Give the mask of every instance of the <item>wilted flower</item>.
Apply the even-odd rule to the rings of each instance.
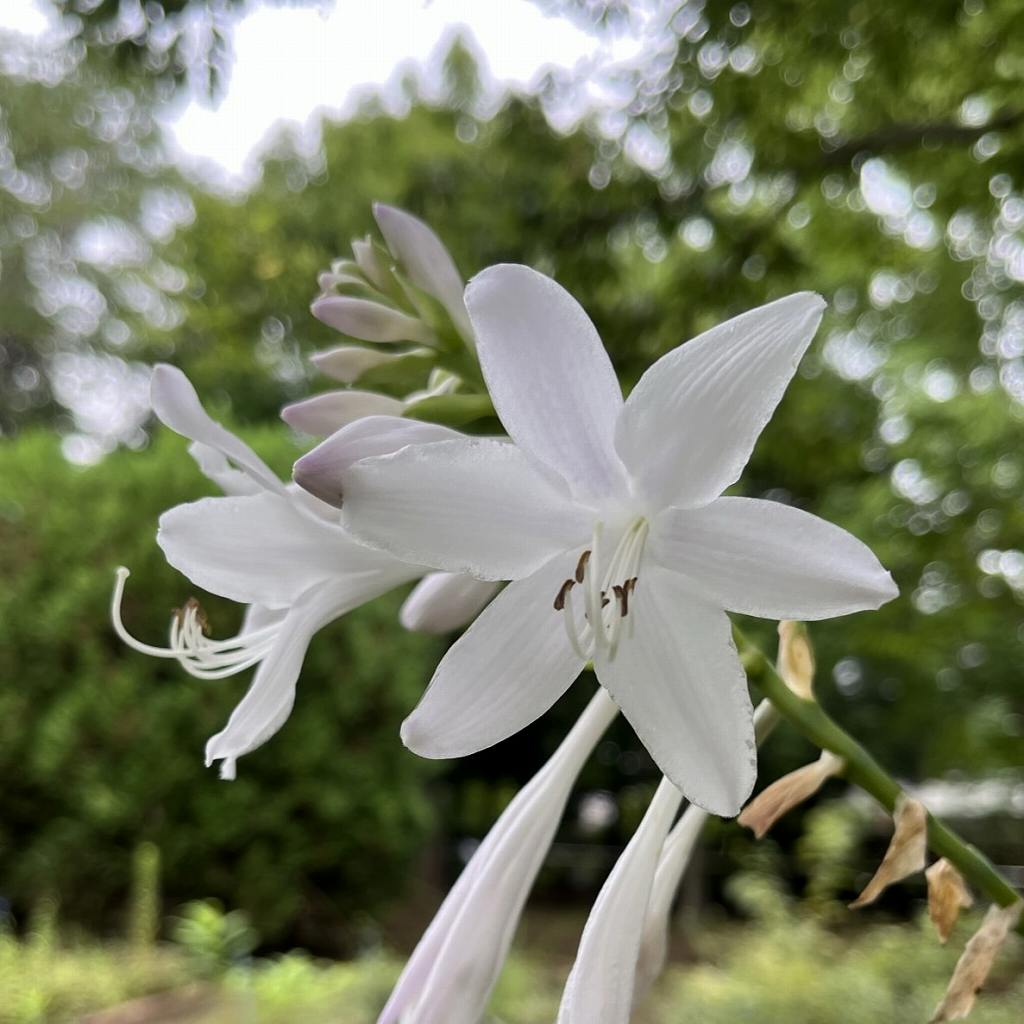
[[[755,766],[752,709],[725,610],[773,618],[818,619],[878,606],[896,595],[895,587],[872,553],[849,533],[788,505],[720,494],[737,479],[816,330],[825,304],[809,292],[793,295],[735,318],[669,353],[648,370],[625,403],[601,341],[582,308],[555,282],[523,266],[489,268],[472,282],[465,295],[491,400],[514,444],[465,437],[358,462],[343,473],[343,522],[358,537],[404,559],[489,580],[513,580],[440,663],[428,692],[402,729],[408,747],[428,757],[462,756],[497,742],[525,726],[554,703],[589,660],[664,772],[693,802],[722,815],[735,815],[753,785]]]

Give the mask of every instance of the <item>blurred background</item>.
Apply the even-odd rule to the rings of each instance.
[[[134,570],[125,616],[136,634],[156,642],[192,588],[164,565],[153,534],[161,510],[211,492],[176,437],[149,420],[148,364],[168,360],[189,373],[208,406],[285,474],[304,446],[276,418],[281,404],[323,389],[306,356],[339,340],[308,314],[318,272],[372,227],[371,202],[381,199],[421,215],[447,243],[466,278],[495,261],[525,262],[557,277],[590,311],[628,388],[655,357],[715,322],[796,289],[820,290],[830,303],[823,326],[743,479],[741,493],[791,502],[839,523],[870,544],[898,581],[902,596],[879,612],[815,625],[819,696],[828,709],[919,794],[1024,885],[1024,113],[1023,0],[750,0],[452,0],[266,4],[230,0],[5,0],[0,11],[0,910],[0,1020],[192,1020],[370,1021],[441,896],[506,802],[559,742],[595,685],[585,676],[542,722],[498,747],[455,764],[420,761],[400,746],[397,727],[422,690],[445,642],[399,631],[396,594],[323,630],[310,649],[293,718],[224,785],[202,763],[202,747],[243,693],[244,677],[206,685],[120,646],[106,619],[115,565]],[[920,923],[924,880],[914,880],[855,918],[842,907],[872,872],[890,834],[888,821],[837,783],[758,844],[733,822],[712,822],[684,887],[670,971],[640,1020],[709,1022],[927,1019],[968,933],[964,924],[944,950]],[[654,792],[656,769],[628,728],[615,725],[584,772],[496,1000],[496,1020],[550,1021],[589,904]],[[1009,951],[976,1020],[1020,1020],[1020,945]],[[764,783],[808,760],[815,751],[783,726],[761,756]],[[236,630],[239,609],[200,593],[216,636]],[[770,651],[774,624],[743,624]],[[141,1010],[103,1010],[154,992]]]

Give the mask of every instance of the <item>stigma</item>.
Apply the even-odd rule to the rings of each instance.
[[[597,653],[602,653],[610,660],[614,659],[624,631],[632,632],[632,625],[630,600],[638,585],[641,559],[649,529],[648,521],[640,515],[628,524],[607,562],[602,549],[603,523],[595,524],[590,548],[583,550],[572,576],[563,581],[552,604],[555,610],[563,613],[567,636],[574,651],[585,661],[592,661]],[[581,630],[574,604],[573,593],[579,586],[583,604],[583,621]]]
[[[191,599],[181,608],[173,611],[169,629],[169,646],[163,647],[147,644],[133,637],[122,623],[121,608],[126,580],[130,574],[128,568],[118,567],[111,610],[113,628],[120,639],[135,651],[155,657],[176,660],[189,674],[201,679],[219,679],[233,675],[257,664],[268,654],[277,638],[280,626],[276,623],[222,640],[211,639],[207,634],[208,627],[205,615],[198,601]]]

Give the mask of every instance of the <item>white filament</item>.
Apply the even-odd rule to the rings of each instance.
[[[590,550],[580,558],[576,577],[566,581],[560,594],[567,636],[574,652],[586,661],[592,661],[598,650],[603,650],[610,661],[615,658],[623,632],[623,620],[628,617],[628,604],[639,569],[649,527],[645,517],[636,517],[626,528],[603,572],[602,567],[603,523],[595,523]],[[582,631],[578,627],[572,595],[575,583],[581,583],[583,591],[585,625]],[[628,626],[630,636],[633,628],[631,620]]]
[[[260,662],[272,649],[280,628],[278,623],[222,640],[213,640],[205,635],[201,609],[197,603],[191,602],[182,609],[173,613],[170,625],[169,647],[160,647],[147,644],[133,637],[124,626],[121,615],[121,607],[126,580],[130,574],[126,567],[118,567],[111,611],[112,624],[119,638],[134,650],[154,657],[174,659],[194,677],[205,679],[220,679],[236,674]]]

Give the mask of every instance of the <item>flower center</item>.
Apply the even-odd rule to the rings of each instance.
[[[113,627],[120,639],[135,650],[154,657],[175,659],[194,677],[205,679],[218,679],[236,674],[260,662],[272,648],[281,625],[276,623],[223,640],[213,640],[206,635],[207,625],[205,614],[197,601],[192,599],[171,615],[169,647],[159,647],[140,642],[128,632],[121,619],[121,607],[125,584],[130,572],[121,566],[117,571],[111,611]]]
[[[585,550],[580,557],[573,576],[563,582],[554,600],[554,609],[563,613],[568,639],[574,650],[584,661],[592,661],[599,651],[604,651],[609,661],[614,659],[630,609],[630,599],[638,583],[640,562],[649,528],[646,518],[637,515],[626,527],[609,559],[605,560],[602,543],[603,523],[597,522],[594,528],[591,547]],[[578,586],[582,589],[584,628],[579,630],[572,592]],[[628,620],[631,633],[633,620]]]

